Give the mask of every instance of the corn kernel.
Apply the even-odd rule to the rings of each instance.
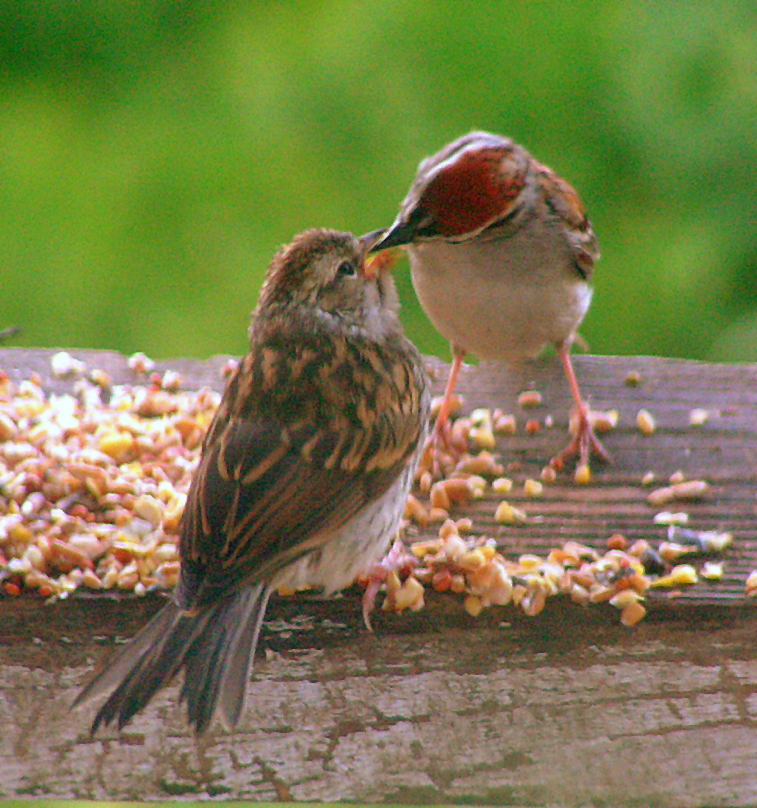
[[[494,492],[500,495],[506,495],[512,490],[513,482],[511,479],[504,477],[499,477],[492,482],[491,487]]]
[[[538,497],[542,495],[543,491],[543,486],[541,482],[531,479],[526,479],[524,486],[524,492],[526,496],[533,497]]]
[[[646,409],[642,409],[637,413],[636,422],[638,427],[644,435],[652,435],[656,430],[656,424],[654,419],[650,412]]]
[[[475,595],[468,595],[464,601],[464,609],[473,617],[477,617],[483,609],[483,604],[480,598]]]

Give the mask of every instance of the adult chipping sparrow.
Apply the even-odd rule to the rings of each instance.
[[[180,540],[181,576],[172,600],[79,695],[75,704],[112,690],[93,722],[92,731],[115,720],[121,729],[181,668],[185,673],[180,699],[187,702],[189,721],[199,735],[217,718],[230,730],[240,718],[258,635],[270,593],[278,587],[322,586],[329,593],[349,585],[384,552],[398,527],[427,432],[429,401],[427,378],[419,354],[404,335],[398,316],[399,304],[393,281],[380,262],[365,262],[372,240],[327,230],[310,230],[297,237],[272,260],[250,328],[250,349],[231,378],[206,437],[184,510]]]
[[[592,451],[605,461],[609,457],[592,430],[588,410],[581,396],[570,358],[571,345],[590,304],[593,264],[599,257],[598,243],[579,196],[572,187],[510,139],[484,132],[472,132],[452,142],[434,155],[423,160],[394,223],[373,246],[373,250],[406,245],[414,287],[424,309],[438,331],[452,343],[453,363],[443,404],[435,428],[435,441],[444,442],[451,398],[465,354],[470,351],[481,359],[517,360],[538,355],[548,343],[555,346],[571,388],[577,412],[577,431],[570,444],[549,462],[559,470],[567,459],[577,454],[579,464],[588,465]]]

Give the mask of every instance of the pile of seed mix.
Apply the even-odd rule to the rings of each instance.
[[[104,370],[90,369],[63,351],[52,357],[52,374],[71,379],[71,394],[46,394],[36,376],[15,384],[0,370],[0,596],[15,596],[28,591],[53,601],[83,590],[105,590],[142,595],[154,589],[169,590],[175,585],[180,567],[177,544],[184,503],[204,437],[221,397],[209,388],[185,392],[177,372],[154,373],[151,361],[141,353],[128,360],[137,380],[134,384],[113,385]],[[450,510],[482,496],[487,489],[505,496],[513,485],[491,451],[496,447],[495,434],[512,434],[514,419],[500,411],[477,410],[453,423],[451,445],[457,449],[435,469],[427,455],[418,471],[416,493],[408,499],[402,535],[411,524],[439,523],[438,537],[413,543],[397,540],[385,558],[384,609],[399,612],[423,608],[425,588],[456,594],[473,617],[489,606],[513,604],[529,615],[538,615],[550,597],[561,595],[581,604],[608,602],[619,609],[621,622],[631,626],[643,618],[645,593],[651,587],[677,587],[722,574],[722,565],[708,559],[699,571],[684,556],[721,553],[731,542],[731,534],[689,530],[670,520],[669,541],[654,549],[643,540],[629,544],[623,535],[610,536],[602,552],[572,541],[542,557],[530,553],[508,560],[492,538],[475,534],[470,518],[451,519]],[[678,480],[650,495],[650,505],[700,496],[707,491],[703,482]],[[495,520],[501,524],[516,524],[527,517],[504,499],[496,507]],[[553,478],[546,468],[540,480],[526,480],[525,495],[536,497]],[[617,412],[596,414],[594,428],[605,432],[617,423]],[[520,405],[536,406],[538,393],[530,390]]]

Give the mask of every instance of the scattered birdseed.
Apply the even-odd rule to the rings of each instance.
[[[626,537],[621,534],[615,534],[606,540],[606,545],[608,549],[621,550],[626,550],[628,543]]]
[[[574,481],[578,484],[585,485],[591,483],[591,471],[590,466],[586,463],[577,464],[574,474]]]
[[[499,410],[495,410],[492,417],[493,419],[493,427],[495,434],[506,436],[511,436],[516,434],[517,430],[517,424],[515,416],[511,414],[504,414]]]
[[[160,413],[146,415],[141,411],[148,388],[125,385],[113,386],[105,404],[100,396],[107,374],[94,370],[86,376],[84,368],[58,354],[53,357],[55,374],[77,373],[77,395],[47,395],[33,379],[15,385],[6,379],[0,390],[0,539],[0,586],[5,594],[34,591],[46,598],[66,598],[78,589],[119,589],[141,594],[156,588],[173,588],[178,575],[177,535],[189,485],[198,459],[201,442],[221,397],[213,391],[161,393],[171,398],[173,406]]]
[[[469,438],[476,448],[480,449],[489,450],[496,448],[496,439],[490,422],[481,426],[475,426],[470,429]]]
[[[709,422],[710,414],[709,410],[700,408],[695,408],[690,411],[689,416],[689,425],[696,427],[701,426]]]
[[[141,375],[152,372],[155,367],[155,362],[149,358],[142,352],[136,352],[129,357],[127,361],[128,367],[136,373]]]
[[[710,486],[706,481],[698,480],[682,482],[663,488],[657,489],[648,495],[647,500],[649,504],[658,507],[663,506],[671,502],[678,500],[697,500],[706,497],[710,490]]]
[[[660,576],[649,585],[656,588],[663,587],[669,588],[696,583],[698,579],[697,571],[691,564],[683,564],[674,567],[668,575]]]
[[[591,410],[589,414],[589,419],[592,426],[596,432],[603,433],[607,432],[615,428],[619,421],[619,413],[617,410],[601,411]]]
[[[550,598],[563,595],[584,606],[607,603],[619,610],[621,623],[629,627],[636,624],[647,614],[643,602],[649,588],[667,588],[677,594],[680,588],[697,582],[699,575],[692,564],[667,564],[644,540],[638,540],[627,550],[625,536],[617,533],[606,540],[607,551],[602,555],[593,549],[574,541],[568,541],[561,548],[551,550],[546,557],[532,553],[523,553],[514,561],[507,559],[497,547],[495,540],[484,536],[461,537],[455,522],[449,520],[440,528],[438,537],[414,543],[402,556],[413,560],[401,573],[437,591],[463,595],[462,604],[467,613],[475,617],[491,606],[511,604],[529,616],[535,616],[543,610]],[[404,602],[396,603],[396,594],[404,587],[397,574],[386,582],[387,610],[399,611]],[[718,574],[718,563],[709,561],[702,569],[702,576],[715,580]],[[644,560],[650,553],[658,560],[658,566],[653,572],[648,569]],[[757,594],[757,569],[749,579],[750,593]],[[411,602],[418,605],[422,599],[416,594]],[[397,555],[396,544],[391,553]],[[699,548],[689,547],[695,553]]]
[[[500,477],[494,480],[493,480],[491,485],[492,489],[496,494],[503,495],[509,494],[513,487],[513,482],[511,479],[504,477]]]
[[[729,532],[716,531],[712,530],[700,531],[688,529],[675,525],[671,525],[668,530],[668,537],[669,541],[692,546],[704,553],[720,553],[733,543],[733,535]]]
[[[650,435],[656,431],[656,424],[654,419],[650,412],[646,409],[642,409],[637,413],[636,420],[637,425],[643,434]]]
[[[501,464],[497,463],[493,455],[488,450],[484,450],[476,455],[465,457],[459,461],[456,467],[456,471],[469,474],[483,476],[499,477],[504,473],[504,468]]]
[[[667,511],[662,511],[653,516],[653,521],[655,524],[668,525],[684,525],[688,523],[689,517],[688,513],[681,512],[675,513]]]
[[[720,580],[723,576],[723,562],[706,561],[700,570],[701,577],[707,580]]]
[[[212,391],[184,392],[180,375],[168,371],[147,379],[148,385],[113,385],[105,372],[79,366],[58,358],[57,373],[79,375],[76,395],[47,396],[36,377],[15,385],[0,378],[0,592],[16,596],[29,589],[46,598],[66,598],[78,589],[127,591],[139,596],[157,588],[173,589],[179,576],[178,534],[187,492],[205,433],[221,397]],[[494,424],[514,417],[481,409],[455,421],[450,435],[454,445],[463,449],[445,462],[445,478],[435,481],[428,462],[418,473],[432,502],[430,508],[413,495],[407,499],[405,518],[420,525],[439,524],[439,538],[410,547],[411,565],[387,577],[385,607],[389,611],[417,610],[424,607],[424,586],[464,596],[466,611],[477,614],[490,606],[514,603],[527,615],[535,616],[558,594],[585,605],[607,602],[620,610],[623,625],[633,625],[644,617],[643,595],[649,586],[675,588],[696,582],[698,575],[712,581],[722,577],[722,563],[706,560],[698,573],[692,564],[675,565],[680,557],[719,553],[731,546],[731,533],[683,529],[685,514],[658,514],[654,521],[669,525],[668,540],[656,550],[646,542],[634,542],[627,551],[625,536],[610,536],[605,554],[571,541],[544,557],[525,553],[516,562],[505,559],[491,538],[472,535],[471,519],[449,519],[450,510],[483,495],[490,478],[493,492],[506,496],[514,486],[489,448],[469,455],[466,447],[482,448],[474,430],[492,430]],[[706,497],[710,486],[702,480],[684,481],[682,475],[671,477],[672,485],[650,493],[649,503],[659,506],[675,500]],[[494,513],[497,523],[515,525],[527,520],[526,512],[503,500]],[[134,355],[129,366],[141,376],[153,372],[154,364],[143,355]],[[525,496],[540,496],[547,478],[524,481]],[[757,569],[747,580],[747,595],[757,595]],[[655,476],[649,471],[643,482],[649,485]]]
[[[55,354],[51,357],[51,368],[53,375],[59,378],[76,377],[80,376],[84,373],[86,368],[84,363],[74,358],[68,352],[62,351]]]
[[[495,521],[500,524],[523,524],[527,519],[527,515],[524,511],[503,500],[497,507],[495,513]]]
[[[557,471],[550,465],[546,465],[548,466],[543,467],[540,473],[540,477],[543,483],[547,484],[551,484],[555,482],[557,478]]]
[[[527,391],[521,392],[518,397],[517,402],[520,407],[527,408],[534,408],[540,406],[543,402],[543,396],[538,390],[528,390]]]
[[[543,485],[541,482],[531,479],[526,479],[524,485],[524,494],[529,497],[540,497],[543,492]]]
[[[449,414],[451,417],[460,412],[464,404],[464,400],[462,396],[456,393],[450,397]],[[442,404],[444,400],[444,396],[437,396],[432,399],[431,404],[431,418],[435,419],[438,415],[441,409]]]
[[[681,556],[694,554],[699,552],[699,548],[693,545],[686,545],[673,542],[662,542],[658,550],[661,557],[668,562],[676,562]]]
[[[525,428],[528,435],[534,435],[539,433],[541,429],[541,425],[537,419],[529,419],[526,423]]]
[[[627,627],[631,627],[637,624],[646,614],[646,609],[640,602],[636,601],[628,604],[623,609],[621,613],[621,623]]]

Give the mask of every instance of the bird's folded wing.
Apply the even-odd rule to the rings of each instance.
[[[186,608],[199,607],[236,588],[243,580],[266,578],[308,551],[326,542],[333,532],[388,490],[414,454],[421,435],[415,391],[408,390],[402,400],[384,402],[379,411],[356,418],[346,414],[336,415],[329,423],[293,422],[282,412],[282,419],[260,415],[249,417],[217,416],[187,499],[182,528],[181,551],[183,567],[179,604]]]

